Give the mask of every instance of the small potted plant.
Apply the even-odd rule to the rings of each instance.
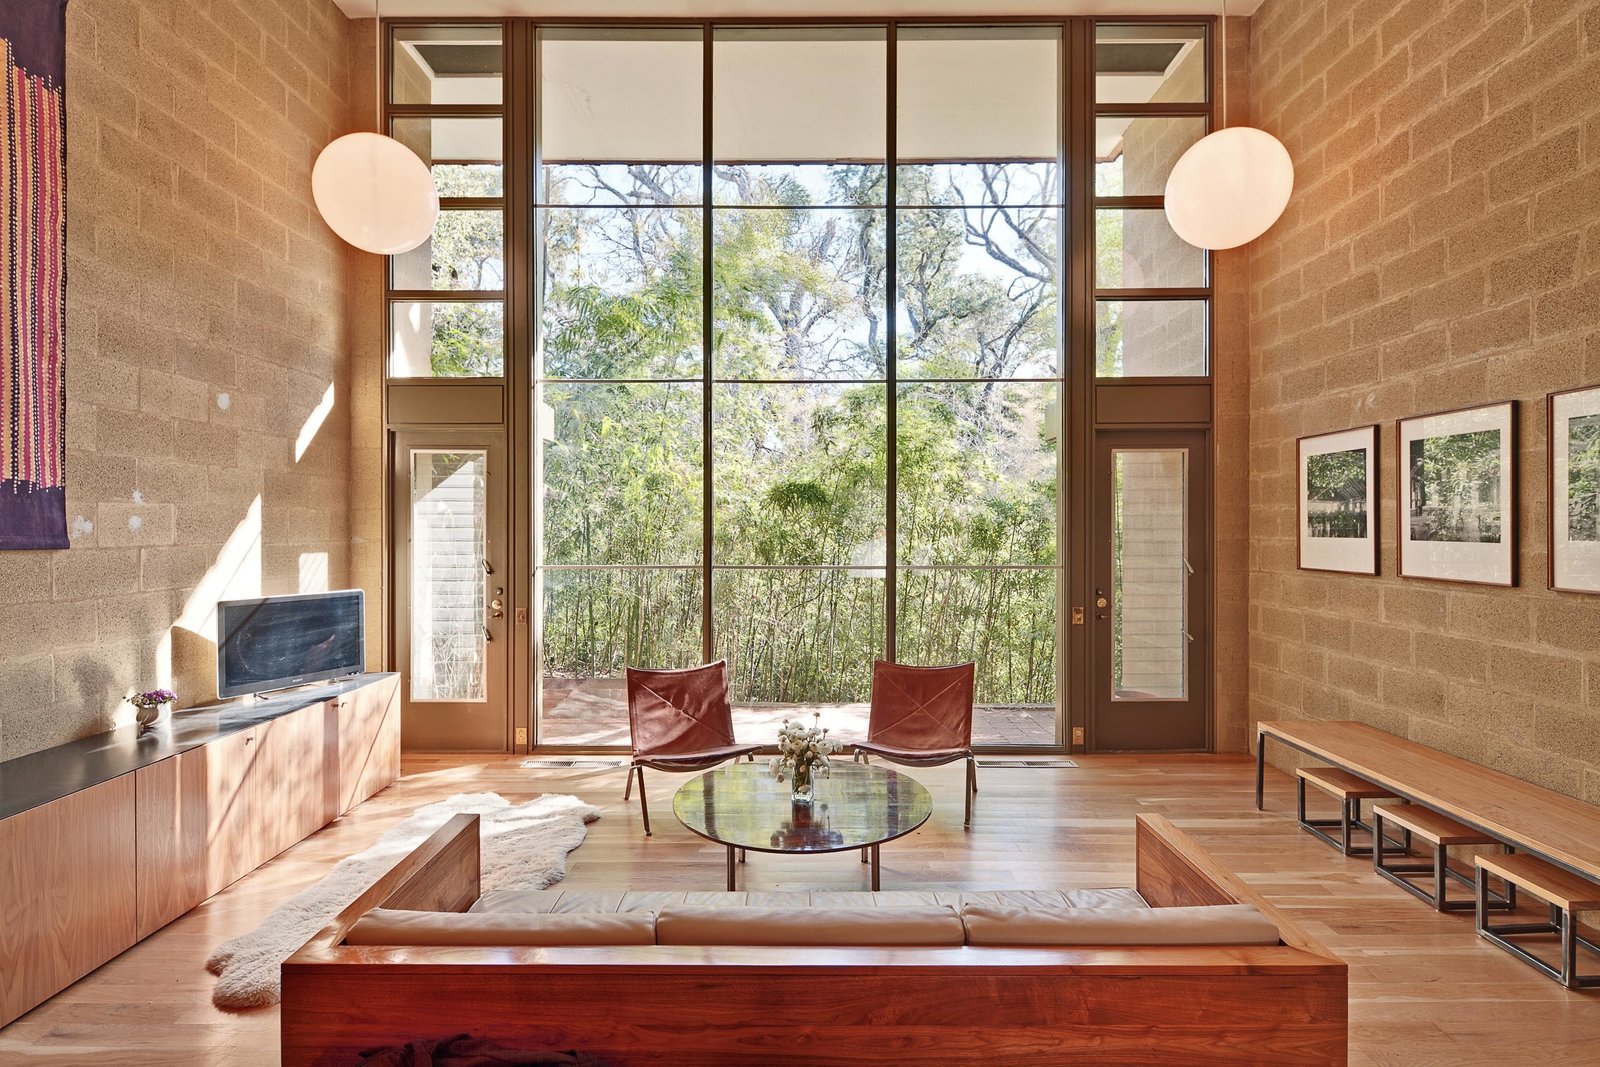
[[[151,729],[160,718],[164,707],[177,699],[176,694],[170,690],[158,688],[150,691],[138,693],[127,699],[136,708],[136,720],[142,731]]]
[[[792,780],[792,801],[798,804],[811,804],[814,798],[814,781],[818,774],[828,776],[831,772],[830,756],[839,751],[840,745],[828,736],[828,729],[820,726],[820,713],[816,714],[814,725],[808,726],[796,721],[785,720],[780,729],[778,741],[779,755],[770,761],[769,769],[776,781]]]

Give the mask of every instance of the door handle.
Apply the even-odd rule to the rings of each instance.
[[[497,597],[489,602],[491,610],[490,615],[491,618],[504,618],[503,604],[502,600]]]

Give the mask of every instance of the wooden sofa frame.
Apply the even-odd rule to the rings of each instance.
[[[516,1046],[585,1050],[615,1065],[837,1064],[1027,1062],[1344,1065],[1347,1054],[1347,968],[1162,816],[1137,816],[1137,888],[1151,907],[1251,903],[1279,925],[1278,946],[791,948],[657,946],[565,948],[356,947],[342,944],[347,930],[373,907],[463,911],[480,896],[477,815],[458,815],[392,868],[282,967],[282,1062],[290,1067],[357,1063],[359,1051],[467,1032]]]

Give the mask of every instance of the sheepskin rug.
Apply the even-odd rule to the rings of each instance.
[[[600,818],[600,810],[570,795],[548,794],[517,806],[496,793],[460,794],[420,808],[387,831],[373,846],[336,864],[326,877],[277,906],[255,930],[222,943],[207,959],[207,970],[218,976],[212,1000],[220,1008],[243,1009],[278,1003],[280,996],[280,965],[345,908],[399,858],[412,850],[456,813],[479,813],[482,891],[545,888],[565,878],[567,854],[584,842],[588,823]]]

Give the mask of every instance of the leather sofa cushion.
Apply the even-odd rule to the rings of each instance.
[[[872,908],[949,905],[958,909],[971,903],[1021,908],[1148,907],[1135,890],[1130,888],[1099,889],[966,891],[925,890],[867,891],[763,891],[743,892],[701,891],[615,891],[558,889],[544,890],[503,890],[486,893],[468,909],[475,913],[502,914],[563,914],[656,911],[671,905],[782,908]]]
[[[663,945],[852,946],[962,946],[965,933],[958,912],[948,906],[801,909],[688,905],[674,905],[662,908],[656,919],[656,942]]]
[[[1247,904],[1164,908],[1073,908],[1065,909],[1023,908],[978,904],[964,906],[961,915],[969,946],[1174,945],[1213,945],[1228,944],[1275,945],[1280,941],[1277,926],[1255,907]]]
[[[645,911],[613,914],[505,915],[377,909],[367,913],[346,933],[345,944],[377,946],[527,946],[539,947],[626,945],[651,945],[655,944],[654,915]]]

